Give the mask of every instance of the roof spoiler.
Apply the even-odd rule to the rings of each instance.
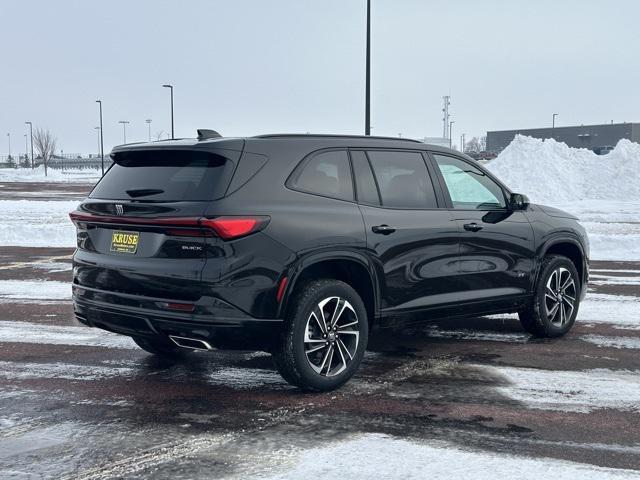
[[[197,129],[198,139],[199,141],[214,138],[222,138],[222,135],[217,132],[213,130],[207,129]]]

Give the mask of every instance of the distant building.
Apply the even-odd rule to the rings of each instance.
[[[640,123],[611,123],[613,124],[590,125],[532,129],[497,131],[487,132],[487,151],[498,153],[508,146],[517,134],[529,136],[541,139],[547,139],[552,138],[575,148],[587,148],[599,154],[605,153],[613,148],[619,140],[625,138],[640,144]]]

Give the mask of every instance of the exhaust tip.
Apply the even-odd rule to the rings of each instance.
[[[175,336],[170,335],[169,337],[174,343],[180,347],[188,349],[197,350],[204,350],[206,351],[213,350],[213,347],[207,342],[203,340],[199,339],[191,338],[187,337]]]

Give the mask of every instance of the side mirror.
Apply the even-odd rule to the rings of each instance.
[[[526,195],[517,193],[511,193],[509,201],[511,210],[525,210],[529,206],[530,202],[529,198]]]

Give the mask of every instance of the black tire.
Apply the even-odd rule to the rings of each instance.
[[[283,332],[273,355],[277,370],[287,382],[305,391],[323,392],[333,390],[341,386],[352,377],[362,360],[368,340],[368,321],[366,308],[356,291],[345,283],[337,280],[325,279],[310,282],[301,287],[292,299],[285,321]],[[322,330],[320,322],[315,322],[315,318],[324,314],[325,318],[337,311],[341,312],[332,328],[326,332],[327,324]],[[323,313],[318,309],[323,303]],[[330,317],[326,323],[332,324]],[[310,352],[314,347],[318,350]]]
[[[152,354],[167,358],[179,358],[185,356],[189,351],[189,350],[179,347],[168,340],[143,337],[131,337],[137,345],[144,350]]]
[[[534,336],[552,338],[564,335],[572,328],[578,312],[580,300],[580,283],[577,270],[573,262],[564,256],[556,255],[549,255],[544,258],[541,265],[531,304],[518,314],[523,328]],[[555,285],[555,279],[560,278],[562,285],[570,276],[575,288],[568,288],[558,297],[556,288],[548,289],[547,284],[550,282]],[[562,305],[562,309],[556,309],[552,316],[553,308],[556,304]],[[573,308],[569,307],[571,301],[568,299],[573,299]],[[556,294],[555,299],[551,296]],[[562,272],[559,276],[558,272]]]

